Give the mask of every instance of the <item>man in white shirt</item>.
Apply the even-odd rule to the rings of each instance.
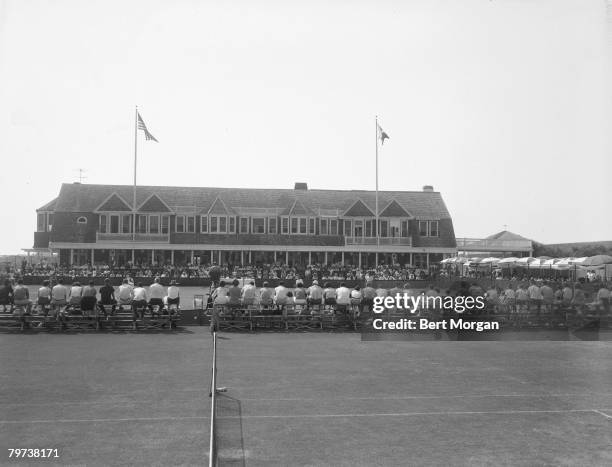
[[[179,289],[175,280],[171,281],[170,286],[168,289],[167,302],[168,308],[169,308],[173,305],[179,306],[180,304],[180,298]]]
[[[320,305],[322,302],[323,293],[323,289],[319,285],[317,279],[312,284],[307,290],[308,300],[308,305]]]
[[[133,287],[128,283],[128,279],[124,279],[122,284],[120,286],[118,292],[119,305],[131,305],[134,297],[133,291]]]
[[[277,306],[281,306],[286,304],[287,293],[290,291],[286,288],[283,281],[281,281],[277,287],[275,289],[275,295],[274,299],[275,303]]]
[[[540,288],[534,281],[528,288],[527,291],[529,295],[530,305],[535,305],[538,316],[540,312],[543,299]]]
[[[350,298],[351,292],[349,288],[348,287],[347,288],[345,283],[341,283],[340,287],[336,290],[336,304],[340,306],[346,306],[350,304]]]
[[[160,283],[160,278],[155,276],[154,282],[149,288],[149,309],[153,312],[154,307],[157,306],[160,311],[163,307],[163,299],[165,295],[165,288]]]
[[[59,307],[67,305],[68,297],[68,290],[63,284],[63,280],[59,279],[57,284],[52,288],[51,295],[51,302],[52,308]]]
[[[245,285],[242,291],[242,303],[246,306],[255,304],[257,290],[254,281],[250,281],[249,284]]]
[[[133,294],[132,309],[134,313],[134,317],[136,317],[137,311],[141,309],[141,318],[145,317],[144,316],[145,310],[147,308],[147,304],[148,300],[146,291],[142,285],[142,283],[138,283],[137,287],[133,290]]]

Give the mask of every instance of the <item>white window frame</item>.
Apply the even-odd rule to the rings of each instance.
[[[157,235],[161,234],[161,216],[158,214],[151,214],[148,216],[147,227],[147,233]],[[157,218],[157,225],[158,229],[157,233],[155,233],[151,232],[151,219],[154,219],[152,218]]]
[[[227,223],[228,233],[234,234],[235,232],[236,234],[236,225],[237,219],[236,221],[236,216],[228,216],[227,219]]]
[[[267,233],[266,222],[266,217],[261,216],[257,216],[255,217],[251,217],[250,220],[251,225],[250,227],[251,233],[260,235],[265,234]],[[262,220],[263,222],[263,232],[256,232],[255,229],[255,220]]]
[[[339,234],[338,230],[339,228],[339,220],[336,218],[331,218],[333,219],[329,219],[329,227],[328,229],[329,235],[334,236],[338,236]],[[332,225],[336,226],[335,227],[335,233],[336,234],[332,233]]]
[[[419,236],[424,237],[428,237],[429,235],[429,221],[419,220],[418,227]],[[425,234],[422,233],[421,227],[421,223],[425,224]]]
[[[176,215],[175,220],[175,232],[178,233],[186,233],[186,216],[184,215]],[[182,220],[182,228],[183,229],[179,230],[179,218],[183,219]]]
[[[208,215],[203,215],[201,216],[200,217],[200,232],[203,233],[208,233],[208,226],[209,224],[208,219]]]
[[[278,234],[279,232],[278,226],[279,228],[278,218],[276,217],[268,217],[268,233],[271,234]],[[273,222],[274,224],[274,229],[271,228],[271,223]]]
[[[78,225],[79,224],[86,225],[88,223],[87,218],[88,217],[83,216],[79,216],[76,221]]]
[[[321,218],[319,221],[319,234],[327,236],[330,235],[329,232],[329,219],[325,218]],[[323,225],[325,225],[325,228],[323,228]]]
[[[251,218],[247,216],[241,216],[239,219],[239,226],[238,226],[240,235],[241,234],[249,234],[250,230]],[[246,227],[246,232],[243,228],[243,225],[247,226]]]
[[[281,228],[280,233],[283,235],[290,235],[291,229],[290,221],[290,217],[288,216],[281,216]],[[285,222],[286,224],[286,232],[285,229]]]
[[[228,221],[227,216],[217,216],[218,218],[218,232],[216,233],[224,234],[228,233]],[[223,231],[221,227],[222,221],[223,218],[225,221],[225,225]]]
[[[429,221],[428,226],[428,236],[433,237],[439,237],[440,235],[439,221]],[[432,228],[431,228],[434,223],[436,226],[436,235],[433,235],[432,232]]]

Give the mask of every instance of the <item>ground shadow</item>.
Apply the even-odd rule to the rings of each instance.
[[[241,401],[223,393],[217,394],[217,440],[218,466],[240,466],[244,467],[246,464],[246,458],[244,448],[244,444]]]

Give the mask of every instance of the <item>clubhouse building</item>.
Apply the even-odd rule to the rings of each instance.
[[[37,210],[37,227],[31,252],[56,252],[62,265],[106,264],[121,266],[128,264],[230,264],[234,265],[282,263],[294,265],[343,263],[347,265],[371,267],[382,263],[408,265],[425,268],[457,253],[452,219],[440,194],[427,185],[420,191],[380,191],[378,196],[379,216],[379,236],[376,235],[376,195],[374,191],[354,190],[310,190],[305,183],[296,183],[294,189],[263,189],[137,186],[135,207],[131,185],[62,184],[58,197]]]

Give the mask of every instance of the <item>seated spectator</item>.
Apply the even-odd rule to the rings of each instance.
[[[164,286],[160,284],[160,278],[155,276],[154,282],[149,288],[149,309],[153,312],[155,306],[157,306],[159,311],[163,310],[164,304],[163,299],[165,295],[165,291]]]
[[[610,287],[605,287],[607,286],[603,285],[598,291],[597,295],[597,299],[605,314],[610,314],[610,299],[611,295],[610,291]]]
[[[357,285],[350,293],[350,297],[351,303],[355,303],[360,304],[362,301],[363,295],[359,286]]]
[[[95,310],[97,299],[97,291],[94,285],[94,281],[89,281],[88,286],[84,287],[82,291],[81,308],[84,312],[92,312]]]
[[[78,281],[75,281],[69,292],[69,303],[70,305],[80,307],[81,303],[83,288]]]
[[[178,285],[176,281],[172,280],[168,289],[167,302],[168,309],[173,305],[180,306],[180,295]]]
[[[250,281],[242,290],[242,302],[244,306],[247,306],[255,304],[257,296],[257,289],[255,285],[255,281]]]
[[[42,311],[48,305],[50,305],[51,301],[51,295],[50,280],[43,280],[43,286],[38,289],[38,296],[37,303]]]
[[[346,285],[345,283],[341,283],[340,287],[336,290],[336,304],[342,306],[346,306],[350,304],[350,294],[351,294],[350,290]]]
[[[214,290],[211,297],[213,301],[214,305],[224,305],[228,304],[229,300],[228,293],[228,289],[226,288],[225,281],[221,280],[218,287]]]
[[[308,298],[307,301],[309,305],[319,305],[322,303],[323,293],[323,289],[319,285],[318,281],[314,280],[311,286],[307,290],[307,294]]]
[[[2,306],[3,311],[6,311],[8,306],[8,310],[12,309],[13,293],[13,289],[10,280],[5,279],[3,284],[0,288],[0,306]]]
[[[274,289],[273,289],[269,287],[269,283],[267,281],[263,283],[263,286],[260,292],[260,302],[261,306],[263,306],[267,307],[272,305],[273,304],[274,294]]]
[[[242,290],[239,286],[239,282],[236,278],[232,282],[232,287],[229,288],[228,293],[228,304],[232,307],[240,307],[241,304]]]
[[[144,317],[144,311],[147,307],[148,303],[148,299],[147,292],[140,281],[135,289],[134,287],[133,294],[132,309],[135,314],[139,310],[141,310],[141,317]]]
[[[275,304],[279,307],[285,304],[286,302],[287,295],[289,291],[285,286],[283,281],[282,281],[278,283],[280,284],[275,288],[275,293],[274,300]]]
[[[57,284],[52,288],[51,297],[51,306],[63,306],[67,305],[68,301],[69,292],[67,288],[63,285],[63,281],[60,277]]]
[[[124,306],[132,305],[134,298],[134,290],[133,286],[129,284],[128,278],[124,278],[122,283],[119,287],[118,292],[118,300],[120,306]]]
[[[324,284],[325,288],[323,294],[324,304],[327,305],[336,305],[336,296],[337,294],[336,289],[332,288],[330,283],[326,283]]]
[[[27,287],[23,283],[23,279],[19,279],[16,286],[13,291],[13,304],[17,307],[21,308],[25,307],[25,313],[30,314],[31,312],[32,303],[29,297],[29,291]]]
[[[117,302],[115,298],[115,294],[114,287],[110,283],[110,279],[105,279],[104,284],[100,290],[100,301],[98,304],[99,309],[104,313],[105,311],[104,305],[112,305],[112,313],[114,313],[116,306]],[[130,296],[130,304],[131,302],[131,294]],[[127,280],[125,283],[127,284]]]
[[[294,292],[294,303],[297,305],[306,305],[306,291],[305,291],[303,283],[301,281],[296,283],[296,288]]]

